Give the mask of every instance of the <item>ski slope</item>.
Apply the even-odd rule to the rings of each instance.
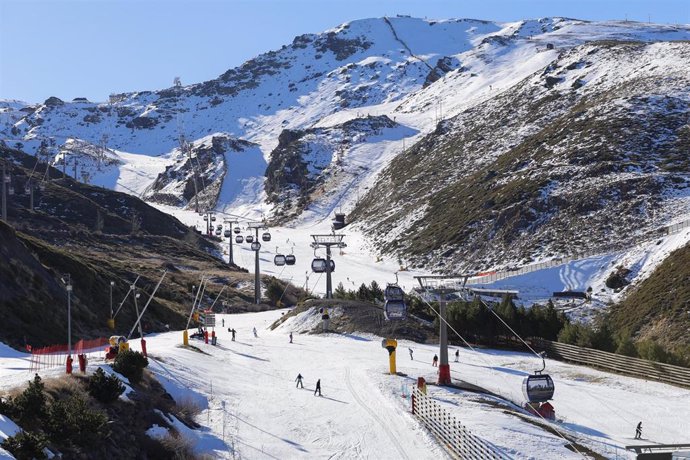
[[[289,319],[274,331],[267,329],[284,311],[218,316],[218,346],[191,340],[203,353],[181,348],[182,334],[178,331],[146,337],[151,369],[174,398],[193,399],[205,409],[196,419],[203,427],[197,431],[183,429],[184,434],[194,440],[197,452],[209,454],[216,458],[398,458],[421,459],[446,458],[446,454],[410,413],[410,400],[402,397],[404,387],[409,389],[420,375],[432,383],[436,377],[430,361],[438,346],[398,341],[398,376],[388,375],[388,354],[381,346],[379,337],[369,335],[300,334],[318,323],[319,314],[313,309]],[[637,421],[643,421],[643,443],[681,443],[690,431],[690,390],[607,373],[549,360],[546,368],[557,384],[553,402],[559,422],[552,424],[559,432],[607,458],[635,458],[621,447],[639,442],[632,439]],[[487,350],[477,352],[461,348],[459,364],[451,362],[452,377],[480,385],[503,397],[496,398],[430,385],[429,394],[474,433],[514,458],[574,459],[583,457],[565,448],[566,441],[506,411],[503,399],[521,404],[520,385],[525,375],[540,366],[533,354]],[[0,350],[0,389],[6,390],[30,379],[27,356],[3,346]],[[295,378],[299,372],[304,376],[305,389],[296,389]],[[321,379],[323,397],[313,395],[316,379]],[[63,367],[41,372],[45,376],[62,374]],[[237,329],[237,341],[231,342],[227,327]],[[150,436],[162,435],[164,428],[151,427]],[[88,367],[91,372],[101,363],[92,358]],[[408,347],[414,349],[414,360],[409,360]],[[288,333],[294,332],[294,343],[289,344]],[[7,423],[2,422],[0,431],[7,431]],[[132,348],[138,348],[138,340],[132,340]],[[258,338],[251,333],[256,326]]]

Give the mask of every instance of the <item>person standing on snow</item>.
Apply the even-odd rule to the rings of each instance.
[[[317,392],[318,392],[319,396],[322,396],[321,392],[321,388],[320,379],[318,379],[316,385],[315,391],[314,392],[315,397]]]
[[[236,330],[233,328],[231,331],[232,337],[232,341],[235,341],[236,335]]]
[[[434,355],[432,363],[432,366],[437,367],[438,363],[438,356],[436,355]]]
[[[455,362],[459,362],[459,350],[456,350],[455,355]]]
[[[412,359],[413,361],[413,350],[410,348],[408,348],[411,361]]]
[[[293,343],[293,336],[292,332],[290,332],[289,337],[289,343]]]
[[[224,327],[225,321],[224,323],[224,319],[220,320],[222,321],[222,327]]]
[[[642,422],[640,421],[637,426],[636,429],[635,439],[641,439],[642,429]]]
[[[302,381],[303,377],[302,378],[301,374],[298,374],[297,379],[296,377],[296,381],[297,383],[296,388],[300,388],[298,387],[304,388],[303,385]]]
[[[257,330],[254,326],[253,331],[253,333],[255,338],[259,336],[257,334]]]

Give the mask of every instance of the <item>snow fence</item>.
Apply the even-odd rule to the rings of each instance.
[[[451,456],[458,459],[494,459],[501,460],[511,458],[488,442],[474,435],[443,407],[416,387],[412,391],[412,412],[436,438]]]

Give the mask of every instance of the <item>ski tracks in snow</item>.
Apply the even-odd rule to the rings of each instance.
[[[392,443],[399,453],[401,458],[407,459],[409,460],[410,458],[402,447],[399,439],[396,435],[379,415],[375,411],[371,409],[371,405],[365,402],[352,383],[350,376],[350,368],[345,368],[345,380],[348,388],[352,396],[359,406],[366,410],[371,417],[388,436]],[[382,410],[386,410],[381,404],[374,404],[377,409]]]

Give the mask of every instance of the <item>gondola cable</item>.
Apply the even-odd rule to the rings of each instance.
[[[489,369],[492,370],[492,365],[479,352],[469,345],[469,343],[449,324],[447,320],[441,316],[439,312],[433,308],[429,302],[420,295],[421,300],[425,302],[430,309],[438,316],[439,320],[443,321],[471,350],[477,353],[484,363],[488,365]],[[556,428],[551,424],[550,424],[554,432],[567,443],[578,454],[586,458],[588,458],[574,446],[573,441],[569,440]],[[549,421],[537,412],[536,415],[542,419],[545,423],[549,423]],[[508,383],[504,376],[497,374],[503,379],[506,384]]]

